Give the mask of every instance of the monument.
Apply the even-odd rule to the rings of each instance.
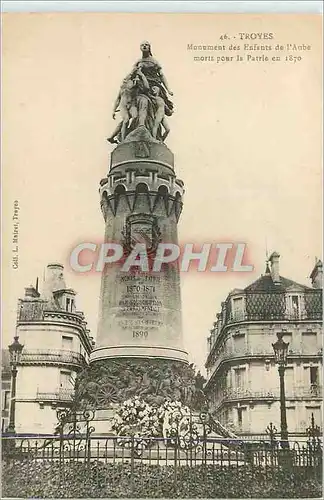
[[[181,400],[187,404],[197,402],[197,389],[201,394],[202,376],[196,376],[183,345],[180,282],[179,268],[175,263],[163,263],[159,272],[152,271],[152,264],[159,242],[178,244],[177,226],[181,212],[184,189],[183,182],[177,178],[174,167],[174,156],[164,142],[170,130],[167,119],[173,112],[172,94],[160,65],[153,57],[149,42],[143,42],[141,46],[142,56],[123,81],[113,109],[113,118],[119,111],[120,121],[107,141],[117,146],[112,150],[109,173],[100,183],[101,208],[105,222],[105,242],[119,244],[123,249],[123,260],[106,265],[102,273],[98,330],[96,346],[91,355],[90,366],[79,379],[77,387],[80,399],[84,398],[97,407],[106,407],[111,403],[120,402],[134,395],[138,395],[153,403],[159,403],[166,399]],[[147,251],[149,266],[145,271],[136,264],[126,271],[121,266],[137,244],[144,245]]]

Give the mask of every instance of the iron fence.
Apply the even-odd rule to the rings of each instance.
[[[25,460],[38,461],[57,461],[61,463],[81,462],[88,463],[93,462],[129,464],[161,465],[188,466],[192,467],[206,465],[222,467],[241,467],[248,466],[265,469],[269,467],[278,467],[282,465],[281,458],[284,451],[277,442],[221,438],[210,438],[202,439],[194,445],[185,447],[172,438],[161,438],[151,437],[139,438],[132,436],[88,436],[82,434],[73,436],[51,436],[41,437],[25,436],[3,437],[2,452],[3,461],[17,462]],[[322,452],[320,447],[314,449],[309,443],[295,441],[290,443],[290,466],[295,467],[320,467],[322,463]]]
[[[121,484],[126,492],[122,496],[153,496],[152,492],[160,491],[166,481],[169,486],[168,494],[182,490],[184,478],[190,477],[196,486],[199,481],[203,492],[207,477],[217,477],[221,471],[245,477],[249,475],[256,480],[261,474],[263,479],[272,477],[274,472],[287,471],[321,482],[322,462],[322,452],[320,446],[313,447],[310,443],[291,442],[289,451],[282,449],[277,441],[244,441],[239,439],[221,438],[202,438],[194,446],[182,447],[180,441],[168,438],[136,438],[132,436],[121,437],[113,436],[93,436],[85,431],[78,434],[36,438],[20,436],[3,438],[3,463],[18,471],[24,471],[24,480],[27,484],[34,479],[35,474],[42,476],[44,467],[46,472],[45,479],[50,483],[59,482],[63,491],[70,491],[73,481],[86,485],[91,477],[91,486],[96,492],[98,488],[112,491],[114,497]],[[86,494],[91,496],[91,491]]]
[[[140,437],[133,434],[126,436],[94,436],[93,412],[87,411],[80,413],[61,412],[56,434],[51,436],[15,435],[2,437],[2,453],[5,483],[5,496],[46,498],[51,497],[166,497],[227,496],[231,484],[235,485],[238,497],[253,496],[249,489],[256,486],[293,477],[294,484],[301,484],[310,480],[321,484],[322,464],[322,447],[320,430],[312,419],[308,432],[308,442],[291,441],[288,449],[282,448],[275,427],[271,424],[267,427],[265,439],[244,439],[236,437],[213,436],[214,421],[205,415],[200,418],[202,425],[200,433],[192,432],[185,438],[179,434],[168,437]],[[256,497],[262,496],[261,490]],[[292,487],[290,482],[287,489]]]

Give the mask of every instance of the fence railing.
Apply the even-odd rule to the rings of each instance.
[[[73,401],[74,391],[74,389],[65,389],[59,388],[61,389],[57,389],[57,391],[53,392],[41,392],[37,389],[36,398],[39,401],[44,401],[63,402],[67,403]]]
[[[241,400],[252,398],[255,399],[276,400],[280,400],[280,392],[279,388],[271,388],[262,390],[258,390],[241,387],[234,388],[233,386],[225,389],[215,398],[216,405],[214,407],[219,408],[224,401]],[[315,384],[308,386],[294,386],[293,388],[289,387],[286,390],[286,399],[293,399],[295,400],[308,398],[313,399],[322,399],[322,386]]]
[[[51,436],[46,437],[20,436],[2,438],[2,457],[4,461],[17,462],[27,460],[35,462],[50,461],[66,464],[74,462],[113,464],[128,464],[164,466],[193,466],[211,465],[221,467],[257,467],[261,468],[274,467],[278,468],[281,464],[280,458],[283,452],[278,441],[271,441],[269,437],[262,440],[255,438],[250,440],[225,438],[210,438],[202,439],[191,446],[184,446],[172,438],[167,438],[123,436],[95,437],[81,433],[77,435]],[[319,467],[322,463],[321,446],[315,448],[304,442],[290,441],[290,453],[291,467]]]
[[[226,498],[227,485],[234,480],[237,489],[244,483],[246,488],[254,488],[258,481],[277,481],[278,474],[301,478],[321,484],[322,464],[322,446],[319,429],[315,424],[313,416],[308,433],[309,438],[307,442],[289,441],[289,448],[281,444],[274,426],[270,424],[263,439],[256,438],[248,440],[238,437],[215,437],[215,421],[208,415],[200,416],[201,432],[197,434],[194,422],[188,435],[177,433],[171,437],[158,437],[138,436],[135,432],[125,436],[94,436],[92,411],[84,411],[81,415],[63,410],[55,436],[7,435],[2,436],[2,454],[6,496],[15,497],[94,497],[182,497],[210,496],[209,488],[215,488],[219,481],[224,481],[221,497]]]
[[[34,350],[24,350],[22,354],[21,360],[21,364],[40,363],[47,363],[70,364],[79,366],[83,366],[86,362],[84,356],[78,352],[70,351],[71,350],[58,349],[46,350],[44,349],[40,350],[36,349]]]
[[[285,312],[277,311],[279,312],[274,312],[268,309],[255,313],[248,312],[242,311],[231,311],[226,320],[226,324],[233,323],[248,321],[260,321],[264,320],[291,321],[314,320],[322,320],[322,311],[298,311]]]

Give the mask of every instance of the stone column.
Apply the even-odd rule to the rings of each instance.
[[[102,275],[102,279],[99,312],[99,323],[96,347],[91,356],[90,362],[119,358],[159,358],[183,362],[187,363],[187,354],[183,346],[181,308],[180,277],[177,263],[165,264],[160,272],[142,272],[139,267],[131,268],[128,272],[122,271],[122,262],[106,265]],[[102,210],[105,221],[105,242],[118,243],[124,247],[124,259],[130,253],[136,242],[144,242],[148,247],[152,247],[152,258],[154,258],[154,250],[159,242],[178,244],[177,225],[182,208],[183,182],[175,177],[173,153],[163,143],[141,140],[136,136],[135,140],[127,139],[112,152],[110,171],[107,177],[101,181],[100,192]]]

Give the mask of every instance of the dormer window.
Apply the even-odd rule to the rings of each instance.
[[[73,312],[74,306],[74,299],[70,297],[66,297],[65,306],[65,310],[68,312]]]
[[[302,316],[302,314],[304,306],[303,295],[301,294],[292,293],[288,295],[287,300],[287,310],[288,316],[292,319],[300,319]]]
[[[236,297],[232,298],[232,312],[233,320],[239,321],[244,319],[244,304],[243,297]]]

